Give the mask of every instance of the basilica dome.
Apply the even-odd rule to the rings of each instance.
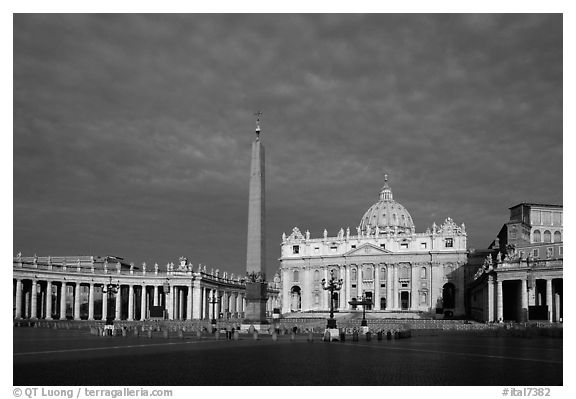
[[[380,192],[380,199],[366,211],[360,222],[359,228],[362,233],[372,235],[377,234],[395,233],[411,234],[415,232],[415,226],[409,213],[403,205],[393,200],[392,192],[387,182],[387,176],[385,176],[385,183]]]

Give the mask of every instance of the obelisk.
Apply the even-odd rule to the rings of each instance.
[[[247,243],[247,251],[246,268],[247,272],[246,291],[246,306],[244,323],[251,325],[258,329],[260,325],[267,324],[266,316],[267,286],[265,272],[265,174],[264,148],[260,139],[260,128],[259,124],[261,112],[257,112],[256,131],[256,136],[252,146],[250,174]]]

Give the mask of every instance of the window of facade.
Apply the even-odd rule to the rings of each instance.
[[[314,273],[314,279],[315,281],[319,281],[320,279],[320,274],[319,270],[315,270]]]
[[[544,241],[546,243],[550,243],[551,241],[551,232],[548,230],[546,230],[543,235]]]
[[[517,227],[515,226],[511,226],[510,231],[510,237],[511,239],[515,239],[517,236]]]
[[[559,255],[561,255],[562,257],[563,253],[563,246],[559,246]]]
[[[386,268],[384,267],[383,266],[380,270],[380,275],[382,279],[382,277],[385,278],[386,274]]]
[[[426,304],[427,302],[427,293],[425,292],[421,292],[420,295],[420,304]]]
[[[554,242],[561,242],[562,240],[562,236],[561,232],[557,231],[555,231],[554,234]]]
[[[427,247],[427,243],[424,242],[420,244],[421,249],[426,249]]]
[[[547,258],[549,258],[553,257],[553,247],[547,247]]]
[[[363,274],[363,280],[373,280],[373,271],[372,267],[368,266],[369,267],[365,267],[362,272]]]
[[[299,273],[296,269],[293,273],[293,280],[294,282],[298,282],[299,280]]]
[[[299,247],[298,245],[294,245],[292,248],[293,252],[293,254],[299,254]]]
[[[453,247],[453,238],[446,238],[445,241],[445,246],[446,248],[450,248]]]
[[[336,252],[337,250],[337,246],[331,246],[330,248],[332,252]]]
[[[534,237],[533,242],[537,243],[541,242],[541,234],[539,230],[534,230],[533,237]]]
[[[319,253],[319,247],[315,247],[314,250],[315,253]]]
[[[426,276],[427,272],[425,267],[423,267],[421,268],[420,277],[422,278],[426,278]]]
[[[405,215],[402,214],[401,217],[401,221],[403,226],[404,226],[406,225],[405,220]]]
[[[400,268],[399,278],[402,279],[409,279],[410,277],[410,268],[406,266],[404,266]]]
[[[553,225],[558,226],[562,225],[561,224],[561,213],[559,212],[553,212]]]
[[[547,211],[543,211],[542,214],[542,224],[547,226],[550,225],[551,225],[551,212]]]
[[[381,243],[380,246],[380,247],[385,249],[385,243]]]
[[[351,248],[354,249],[356,248],[356,245],[351,245]]]
[[[541,215],[540,211],[534,210],[532,210],[531,213],[530,217],[531,219],[531,223],[534,225],[541,225]]]
[[[381,283],[380,286],[381,288],[385,288],[386,286],[386,284],[385,283]]]
[[[314,298],[314,302],[317,306],[319,304],[319,300],[320,298],[318,294],[315,294]]]
[[[352,269],[351,272],[351,279],[354,281],[356,281],[357,277],[357,273],[356,269]]]
[[[396,224],[397,224],[397,215],[395,214],[393,214],[393,223]]]
[[[408,249],[408,243],[404,242],[400,244],[401,249]]]
[[[538,258],[539,256],[539,250],[538,248],[534,248],[532,252],[532,254],[534,258]]]
[[[339,270],[337,269],[331,269],[331,273],[334,277],[334,278],[338,279],[339,277]]]

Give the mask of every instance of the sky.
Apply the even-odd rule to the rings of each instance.
[[[509,217],[509,207],[524,202],[562,204],[563,21],[561,14],[322,14],[308,15],[286,14],[149,14],[143,15],[15,14],[13,20],[13,252],[28,256],[118,255],[129,262],[165,265],[185,255],[193,265],[245,274],[250,151],[255,135],[255,111],[262,110],[261,139],[266,149],[266,261],[269,278],[279,267],[281,235],[296,226],[318,238],[326,227],[330,236],[349,226],[353,232],[367,209],[377,201],[386,174],[395,199],[409,210],[418,233],[449,218],[466,225],[469,248],[486,248]]]

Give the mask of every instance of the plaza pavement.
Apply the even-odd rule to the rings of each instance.
[[[211,336],[176,338],[96,337],[83,330],[60,330],[25,328],[14,328],[13,355],[14,385],[128,385],[153,386],[236,385],[447,385],[510,385],[525,386],[562,385],[562,339],[538,337],[529,339],[516,337],[481,337],[468,335],[432,336],[387,341],[367,340],[361,338],[359,342],[322,342],[319,336],[315,336],[313,342],[307,342],[307,335],[297,335],[295,342],[287,335],[281,335],[276,342],[268,335],[261,335],[257,342],[247,335],[242,335],[239,341],[221,339],[217,341]]]

